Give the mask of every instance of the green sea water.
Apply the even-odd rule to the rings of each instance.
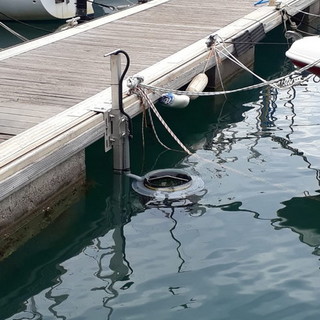
[[[320,314],[318,300],[320,284],[319,255],[320,232],[319,157],[318,139],[320,135],[319,108],[320,84],[313,78],[291,90],[260,89],[218,98],[199,98],[182,110],[170,110],[158,107],[165,120],[175,133],[193,153],[190,157],[182,152],[167,151],[157,142],[150,126],[142,129],[140,116],[133,121],[134,137],[131,143],[131,156],[132,172],[141,175],[155,169],[172,167],[181,168],[202,178],[206,189],[197,202],[159,207],[149,206],[131,189],[129,180],[112,173],[112,153],[104,154],[102,140],[86,149],[88,189],[79,202],[69,209],[52,225],[6,260],[0,263],[0,319],[113,319],[150,319],[267,320],[279,319],[308,320],[318,319]],[[292,71],[292,64],[285,59],[286,45],[257,45],[254,70],[267,80]],[[160,139],[173,148],[178,149],[175,143],[157,122],[157,131]],[[242,74],[230,85],[237,88],[254,82],[252,77]],[[266,38],[265,42],[285,42],[278,29]],[[146,136],[143,144],[142,130]]]

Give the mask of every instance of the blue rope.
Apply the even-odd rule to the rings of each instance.
[[[254,6],[261,4],[264,4],[269,2],[269,0],[260,0],[256,2],[255,1]]]

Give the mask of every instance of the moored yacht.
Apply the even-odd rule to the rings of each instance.
[[[68,19],[77,16],[85,16],[93,14],[93,10],[91,2],[87,2],[87,0],[0,0],[0,20],[41,20],[64,19]]]
[[[316,35],[314,36],[307,36],[297,40],[293,42],[293,43],[289,49],[286,53],[286,55],[293,63],[295,65],[300,68],[305,66],[310,65],[308,71],[317,75],[320,76],[320,36]]]

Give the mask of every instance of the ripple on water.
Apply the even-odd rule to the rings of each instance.
[[[320,285],[319,268],[319,257],[315,255],[320,244],[320,230],[318,190],[320,183],[318,168],[320,152],[318,147],[318,138],[320,133],[318,99],[316,85],[312,84],[309,91],[298,87],[296,98],[289,103],[285,93],[279,93],[275,104],[263,105],[263,96],[249,104],[252,108],[243,109],[244,115],[239,119],[233,119],[232,123],[212,124],[212,132],[204,133],[203,146],[199,141],[195,142],[197,152],[177,165],[198,173],[204,180],[207,192],[198,203],[188,207],[146,208],[134,213],[125,225],[115,224],[97,236],[88,236],[82,248],[75,254],[53,264],[59,272],[54,279],[49,278],[47,287],[32,291],[34,296],[28,298],[10,319],[40,318],[49,319],[119,319],[134,320],[154,319],[249,320],[290,320],[315,320],[319,318],[318,293]],[[115,212],[120,215],[119,204],[115,204]]]

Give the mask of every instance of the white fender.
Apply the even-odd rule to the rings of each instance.
[[[166,93],[161,96],[158,102],[167,107],[178,108],[184,108],[189,104],[190,100],[190,99],[188,96],[184,95],[178,95],[171,93]]]
[[[195,92],[202,92],[206,87],[208,83],[208,78],[206,74],[204,73],[200,73],[191,81],[186,90],[186,91]],[[198,97],[196,96],[191,96],[191,100],[194,100]]]

